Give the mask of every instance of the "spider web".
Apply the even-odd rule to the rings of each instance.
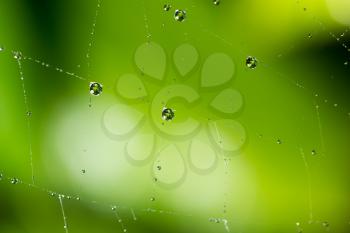
[[[96,42],[96,30],[104,1],[98,0],[92,23],[86,55],[86,77],[79,74],[26,55],[16,49],[11,49],[5,46],[0,53],[16,57],[17,67],[22,88],[22,96],[25,108],[25,114],[28,148],[28,165],[31,171],[31,181],[27,182],[4,173],[0,175],[1,180],[9,181],[1,184],[6,188],[11,190],[20,186],[29,190],[25,192],[39,192],[45,194],[48,199],[51,195],[58,203],[58,209],[62,215],[63,229],[66,233],[71,232],[73,227],[70,221],[70,211],[67,210],[66,205],[78,205],[70,202],[82,203],[95,206],[96,212],[109,212],[119,225],[121,232],[132,231],[132,225],[144,224],[140,219],[147,219],[147,216],[152,215],[158,219],[162,216],[169,217],[170,221],[176,218],[182,218],[187,220],[193,219],[204,224],[220,223],[220,228],[216,225],[212,228],[217,231],[224,230],[228,232],[245,231],[235,226],[236,221],[225,212],[230,206],[229,199],[230,189],[226,190],[222,196],[223,213],[221,217],[208,216],[204,217],[192,213],[172,211],[157,208],[153,198],[158,199],[158,190],[152,182],[151,201],[148,208],[138,208],[118,203],[102,203],[104,201],[84,200],[78,195],[71,195],[58,191],[54,191],[37,185],[36,165],[33,161],[33,142],[32,135],[33,129],[32,118],[31,101],[31,92],[27,85],[30,75],[27,75],[25,68],[34,64],[39,64],[42,68],[51,70],[77,80],[84,81],[83,88],[87,90],[89,82],[93,76],[91,71],[93,64],[91,58],[92,50]],[[258,127],[253,129],[256,133],[254,143],[258,142],[276,147],[286,145],[286,149],[298,156],[305,171],[308,217],[307,221],[299,220],[294,221],[297,232],[302,232],[312,225],[321,226],[324,231],[330,230],[330,224],[327,219],[320,219],[315,213],[315,205],[313,187],[313,174],[310,167],[310,158],[299,137],[305,133],[305,128],[304,118],[310,117],[308,113],[312,113],[316,120],[318,139],[316,144],[320,144],[318,151],[313,149],[308,153],[315,153],[317,159],[327,159],[331,156],[325,135],[325,121],[322,110],[331,107],[332,114],[336,114],[340,118],[349,119],[350,113],[346,101],[341,104],[336,101],[332,101],[333,97],[323,94],[317,89],[290,75],[280,71],[279,67],[273,64],[283,57],[293,53],[297,49],[293,46],[277,54],[275,60],[270,58],[266,59],[257,56],[259,63],[257,70],[247,72],[259,74],[259,70],[266,71],[274,80],[293,87],[292,92],[307,96],[310,101],[309,111],[295,114],[300,128],[294,141],[289,138],[285,139],[282,133],[278,136],[272,135]],[[322,36],[326,34],[346,54],[341,65],[344,69],[348,69],[350,51],[348,42],[349,28],[345,28],[341,31],[336,33],[331,31],[322,21],[311,13],[307,4],[301,1],[296,1],[295,4],[302,14],[306,15],[318,31],[306,34],[307,40],[312,40],[319,35]],[[239,52],[242,64],[248,55],[255,55],[244,45],[238,46],[226,39],[217,32],[207,28],[205,25],[199,24],[198,27],[203,35],[210,37],[217,43],[228,50]],[[152,18],[148,13],[147,1],[143,0],[136,3],[142,9],[145,37],[148,42],[153,40],[157,35],[152,34]],[[230,170],[231,158],[225,157],[224,152],[220,156],[223,164],[222,171],[225,176],[225,187],[230,185]],[[175,9],[177,4],[183,5],[188,13],[188,22],[192,21],[190,15],[199,7],[194,0],[188,3],[169,2]],[[181,40],[196,42],[197,35],[185,30],[185,32],[180,36]],[[167,22],[165,21],[161,25],[166,33]],[[19,184],[14,187],[9,187],[8,183]],[[217,130],[218,138],[222,138],[221,132]],[[173,18],[171,13],[167,13],[169,20]],[[106,89],[111,88],[108,84],[104,84]],[[96,99],[96,106],[100,102]],[[4,171],[7,168],[1,167]],[[345,221],[344,225],[349,224]],[[162,1],[159,6],[162,7]],[[71,206],[69,210],[73,211]],[[310,232],[314,231],[312,227]]]

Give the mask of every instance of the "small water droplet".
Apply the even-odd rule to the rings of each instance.
[[[344,62],[344,65],[347,66],[348,65],[348,61]]]
[[[164,4],[163,9],[165,11],[169,11],[171,9],[171,5],[169,4]]]
[[[79,201],[80,201],[80,197],[76,197],[76,200]]]
[[[309,40],[310,39],[312,38],[312,34],[310,32],[308,35]]]
[[[246,66],[251,69],[255,69],[257,67],[258,61],[255,57],[249,56],[246,58]]]
[[[116,206],[112,206],[111,209],[112,211],[116,211],[117,207]]]
[[[18,51],[14,51],[13,53],[13,57],[17,60],[21,60],[23,58],[22,53]]]
[[[87,170],[83,169],[80,171],[84,174],[87,172],[85,171]]]
[[[213,0],[213,4],[215,5],[219,5],[220,4],[220,0]]]
[[[327,228],[331,225],[326,221],[324,221],[323,223],[322,221],[322,226],[326,228]]]
[[[173,109],[169,108],[165,108],[167,107],[163,108],[162,113],[162,119],[166,121],[170,121],[174,119],[175,115],[175,111]]]
[[[152,201],[155,201],[155,199],[156,198],[152,197],[151,196],[150,201],[154,202]]]
[[[3,174],[0,173],[0,182],[3,178]]]
[[[312,150],[311,152],[311,156],[312,154],[313,156],[317,154],[316,151],[317,150]]]
[[[32,116],[32,112],[31,111],[27,111],[26,114],[29,118],[30,117]]]
[[[155,181],[153,182],[155,182],[159,181],[158,180],[155,176],[153,180]]]
[[[90,94],[94,95],[95,96],[99,96],[102,92],[103,88],[102,84],[95,82],[90,82],[90,87],[89,85],[90,90]]]
[[[332,106],[337,107],[339,105],[336,103]]]
[[[181,22],[182,22],[186,19],[187,15],[186,11],[177,9],[176,11],[175,9],[175,12],[174,17],[176,21]]]
[[[157,167],[157,170],[161,170],[162,168],[159,164]]]
[[[277,144],[282,144],[282,143],[281,139],[277,139]]]
[[[0,45],[0,52],[4,51],[6,49],[4,47]]]
[[[19,181],[17,178],[11,178],[11,184],[17,184]]]

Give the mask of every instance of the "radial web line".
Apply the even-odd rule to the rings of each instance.
[[[31,127],[31,121],[30,119],[32,114],[30,109],[29,106],[28,98],[27,93],[25,86],[25,83],[23,69],[22,64],[20,60],[22,55],[21,56],[20,52],[14,52],[17,63],[21,81],[23,94],[26,115],[27,135],[29,147],[28,150],[29,150],[29,154],[31,173],[31,178],[33,186],[35,184],[34,173],[33,154],[32,146]]]

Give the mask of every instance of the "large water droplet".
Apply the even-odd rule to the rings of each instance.
[[[103,88],[102,84],[95,82],[90,82],[89,88],[90,90],[90,94],[91,94],[95,96],[99,96],[102,92]]]
[[[174,17],[176,21],[181,22],[182,22],[186,19],[187,15],[186,11],[177,9],[176,11],[175,9],[175,12]]]
[[[167,107],[163,108],[162,113],[162,119],[166,121],[170,121],[174,119],[175,115],[175,110],[174,110],[170,108],[165,108]]]
[[[255,57],[249,56],[246,58],[246,66],[251,69],[255,69],[257,67],[258,61]]]

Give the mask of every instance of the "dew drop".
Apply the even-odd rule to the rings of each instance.
[[[175,13],[174,16],[175,20],[179,22],[183,22],[186,18],[186,13],[187,15],[186,11],[177,9],[176,11],[175,9]]]
[[[282,141],[279,139],[277,139],[277,144],[282,144]]]
[[[0,182],[3,178],[3,174],[0,173]]]
[[[348,61],[344,62],[344,65],[347,66],[348,65]]]
[[[17,178],[11,178],[11,184],[17,184],[19,181]]]
[[[175,115],[175,113],[173,109],[169,108],[165,108],[167,107],[163,108],[162,113],[162,119],[166,121],[170,121],[174,119]]]
[[[21,60],[23,58],[22,53],[18,51],[14,51],[13,53],[13,57],[17,60]]]
[[[31,111],[27,111],[26,114],[29,118],[30,117],[32,116],[32,112]]]
[[[311,152],[311,156],[312,154],[313,156],[317,154],[316,151],[317,150],[312,150]]]
[[[249,56],[246,58],[246,66],[251,69],[255,69],[257,67],[258,61],[255,57]]]
[[[164,4],[163,9],[165,11],[169,11],[170,10],[172,6],[169,4]]]
[[[86,169],[82,169],[81,171],[84,175],[86,173]]]
[[[152,197],[151,196],[150,201],[154,202],[152,201],[155,201],[155,199],[156,198]]]
[[[308,35],[309,40],[310,39],[312,38],[312,34],[310,32]]]
[[[111,209],[112,211],[116,211],[117,207],[116,206],[112,206]]]
[[[0,52],[4,51],[6,49],[4,47],[0,45]]]
[[[215,5],[219,5],[220,4],[220,0],[213,0],[213,4]]]
[[[323,227],[327,228],[331,225],[326,221],[324,221],[322,224]]]
[[[159,164],[157,167],[157,170],[161,170],[162,168]]]
[[[90,82],[90,87],[89,85],[90,93],[91,94],[95,96],[99,96],[102,92],[103,88],[102,84],[95,82]]]

